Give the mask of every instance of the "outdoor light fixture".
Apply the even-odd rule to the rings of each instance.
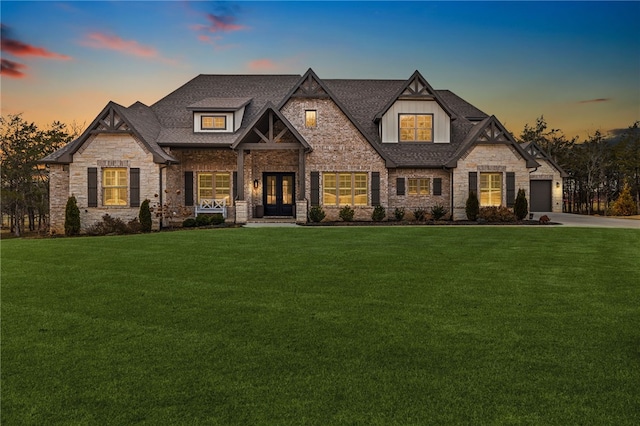
[[[258,189],[259,185],[259,179],[254,179],[253,184],[254,188],[257,189]]]
[[[560,188],[560,182],[556,182],[556,188]]]

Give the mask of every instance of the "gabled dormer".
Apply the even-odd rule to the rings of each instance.
[[[196,133],[232,133],[236,131],[240,128],[246,107],[252,100],[252,98],[206,98],[188,106],[187,109],[193,112],[193,131]]]
[[[439,95],[429,84],[419,72],[415,71],[397,93],[374,118],[378,124],[380,135],[383,143],[450,143],[451,121],[457,117]]]

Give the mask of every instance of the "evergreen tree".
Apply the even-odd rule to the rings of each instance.
[[[465,211],[468,219],[472,221],[476,220],[479,214],[479,201],[475,192],[476,191],[471,191],[467,200],[466,203]]]
[[[626,216],[630,216],[636,214],[637,210],[636,205],[631,195],[630,185],[625,184],[622,191],[616,201],[614,202],[611,210],[614,215]]]
[[[81,227],[80,218],[80,213],[75,196],[72,196],[68,198],[65,211],[65,235],[70,236],[79,235]]]
[[[516,197],[514,207],[514,212],[516,216],[517,220],[523,220],[526,216],[528,212],[528,203],[526,198],[525,189],[520,188]]]
[[[140,206],[139,214],[138,218],[140,223],[142,232],[151,232],[152,228],[152,218],[149,206],[150,201],[146,198]]]

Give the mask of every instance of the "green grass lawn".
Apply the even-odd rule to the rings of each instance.
[[[84,424],[88,425],[163,424],[319,424],[449,424],[634,425],[640,422],[640,231],[616,229],[538,227],[344,227],[338,228],[251,228],[184,231],[132,236],[2,241],[2,408],[2,425]]]

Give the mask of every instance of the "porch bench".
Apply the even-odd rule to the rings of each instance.
[[[223,218],[226,219],[227,217],[227,212],[226,199],[201,199],[200,204],[195,206],[195,215],[197,218],[198,214],[211,214],[218,213],[222,214]]]

